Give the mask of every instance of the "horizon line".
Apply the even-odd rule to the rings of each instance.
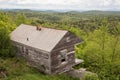
[[[82,10],[70,9],[35,9],[23,8],[0,8],[0,10],[29,10],[42,11],[58,11],[62,12],[67,11],[75,11],[79,12],[90,11],[108,11],[119,12],[120,10],[102,10],[96,9],[86,10]]]

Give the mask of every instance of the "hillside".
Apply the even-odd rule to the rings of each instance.
[[[26,61],[21,58],[16,57],[16,53],[15,55],[17,49],[12,47],[9,34],[18,27],[20,24],[39,25],[44,26],[42,27],[47,27],[51,28],[68,30],[84,40],[84,43],[81,44],[77,46],[75,46],[76,52],[76,57],[84,60],[84,63],[80,65],[75,66],[75,68],[79,68],[83,67],[90,71],[95,73],[98,75],[98,79],[94,76],[90,76],[84,79],[86,80],[120,80],[120,29],[120,12],[118,11],[92,11],[78,12],[74,11],[66,12],[46,11],[23,10],[22,10],[17,9],[19,10],[1,10],[0,13],[0,80],[79,80],[81,79],[69,77],[63,74],[54,76],[48,75],[41,73],[37,70],[27,65]],[[1,74],[4,73],[5,75]]]

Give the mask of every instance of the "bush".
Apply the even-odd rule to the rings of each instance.
[[[85,79],[83,80],[99,80],[98,76],[96,74],[92,73],[88,73],[85,75]]]
[[[1,28],[0,29],[0,57],[13,57],[14,55],[14,51],[11,45],[11,43],[8,30],[6,29],[8,28],[3,27]]]

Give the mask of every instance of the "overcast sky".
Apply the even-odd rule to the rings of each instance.
[[[120,12],[120,0],[0,0],[0,8],[3,9],[9,8],[18,9],[34,9],[43,10],[41,9],[50,10],[80,10],[78,11],[85,10],[119,10]]]

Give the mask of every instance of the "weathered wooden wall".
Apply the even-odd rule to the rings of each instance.
[[[74,67],[75,61],[75,55],[74,50],[75,52],[74,47],[74,46],[76,43],[80,43],[82,41],[80,39],[73,34],[69,32],[68,32],[56,46],[51,53],[51,72],[54,74],[63,72],[71,69],[72,67],[73,65]],[[59,52],[65,49],[67,49],[67,54],[66,52],[67,59],[65,63],[64,64],[60,62],[59,57],[59,56],[61,53]],[[69,41],[67,41],[67,38],[69,38]]]
[[[49,57],[50,53],[34,48],[30,47],[20,43],[14,42],[13,41],[14,47],[15,45],[18,49],[17,55],[18,54],[20,56],[24,57],[29,64],[30,65],[37,68],[38,69],[43,72],[50,74],[51,73],[50,68],[50,59],[49,61],[50,57],[50,55]]]

